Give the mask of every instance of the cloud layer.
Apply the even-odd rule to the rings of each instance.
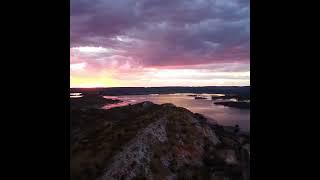
[[[182,69],[194,71],[199,74],[199,78],[207,83],[217,78],[209,74],[219,71],[224,72],[250,72],[250,9],[248,0],[128,0],[114,1],[108,0],[71,0],[71,22],[70,26],[71,46],[71,76],[83,76],[93,74],[109,74],[111,78],[117,78],[126,79],[121,75],[131,73],[132,77],[146,76],[150,69],[162,70],[167,69]],[[246,77],[245,81],[248,84],[250,78]],[[209,75],[202,75],[206,71]]]

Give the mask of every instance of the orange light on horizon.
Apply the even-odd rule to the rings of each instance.
[[[70,87],[75,88],[88,88],[105,87],[113,87],[117,86],[117,83],[113,82],[115,81],[108,77],[70,77]]]

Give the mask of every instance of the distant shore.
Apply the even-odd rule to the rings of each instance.
[[[243,96],[249,96],[250,94],[250,86],[206,86],[202,87],[121,87],[99,88],[70,88],[70,92],[72,93],[95,94],[115,96],[120,95],[138,95],[159,94],[163,94],[186,93],[192,93],[199,94],[203,93],[212,94],[235,94]]]
[[[76,98],[70,98],[71,100],[70,105],[71,109],[100,109],[105,106],[114,104],[123,103],[124,101],[117,99],[109,99],[104,97],[104,96],[97,94],[82,94],[82,97]],[[214,104],[219,105],[227,106],[229,107],[243,109],[250,109],[250,103],[246,102],[239,102],[227,101],[225,102],[214,102]],[[197,114],[201,117],[203,117],[213,124],[217,124],[219,123],[215,120],[209,117],[205,116],[201,114],[196,113],[194,114]],[[231,128],[231,129],[235,127],[232,126],[224,126],[228,128],[232,127]],[[126,105],[131,107],[131,104]],[[196,95],[192,97],[197,97],[197,95]],[[228,97],[232,97],[230,96],[225,96]],[[227,98],[222,98],[225,99]],[[140,102],[143,103],[145,102]]]

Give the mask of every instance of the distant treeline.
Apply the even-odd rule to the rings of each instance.
[[[250,96],[250,86],[207,86],[205,87],[123,87],[101,88],[70,88],[70,92],[72,93],[76,93],[91,94],[91,93],[103,95],[116,95],[114,96],[121,95],[136,95],[157,94],[161,94],[184,93],[201,93],[224,94],[236,94],[244,96]]]

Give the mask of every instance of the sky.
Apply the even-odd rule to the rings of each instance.
[[[70,87],[129,87],[174,86],[250,86],[250,0],[116,0],[71,0],[70,29]]]

